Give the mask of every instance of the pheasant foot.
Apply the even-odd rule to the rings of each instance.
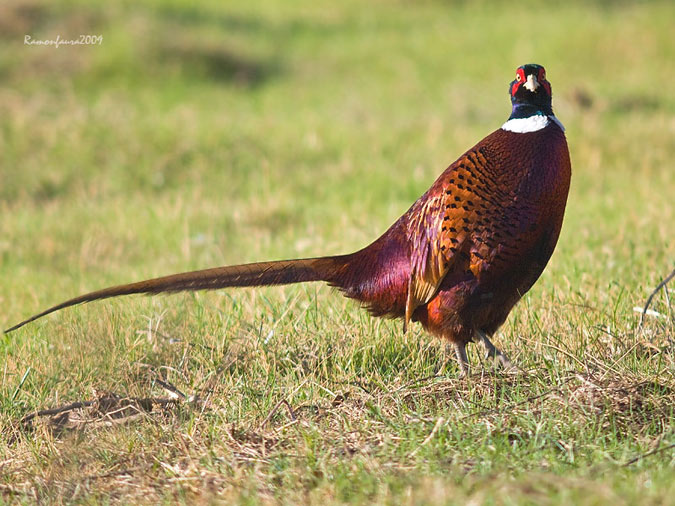
[[[476,332],[478,340],[484,347],[486,352],[485,357],[487,359],[496,359],[503,369],[506,371],[516,370],[516,366],[510,361],[506,355],[493,345],[487,336],[483,331],[478,330]]]

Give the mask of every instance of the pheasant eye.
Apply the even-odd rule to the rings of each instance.
[[[516,81],[519,82],[521,81],[521,78],[520,74],[517,74],[516,77]]]

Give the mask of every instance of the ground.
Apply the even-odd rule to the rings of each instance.
[[[637,310],[674,267],[675,97],[670,91],[675,68],[672,2],[445,2],[319,2],[169,1],[121,2],[11,0],[0,7],[0,326],[4,328],[51,304],[92,289],[154,276],[233,263],[350,252],[369,243],[405,211],[451,161],[506,120],[510,109],[506,88],[519,64],[545,64],[554,95],[554,110],[566,127],[573,165],[572,187],[560,243],[544,275],[513,312],[494,340],[522,370],[517,375],[494,371],[471,346],[474,375],[464,380],[442,344],[415,326],[404,336],[400,321],[374,320],[354,303],[319,284],[105,301],[56,313],[0,340],[3,365],[0,386],[0,497],[7,502],[170,502],[446,504],[675,504],[675,384],[673,282],[654,296],[642,328]],[[82,35],[102,35],[101,44],[57,47],[25,44],[23,40],[75,39]],[[36,410],[73,409],[35,415]]]

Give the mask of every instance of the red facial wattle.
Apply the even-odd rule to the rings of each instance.
[[[526,81],[526,77],[524,73],[524,69],[522,68],[518,68],[517,71],[517,79],[514,83],[511,90],[511,96],[515,96],[515,95],[522,84]]]
[[[538,78],[537,77],[538,82],[542,85],[547,92],[548,95],[551,96],[551,88],[550,84],[546,79],[546,75],[545,70],[543,67],[539,69]]]

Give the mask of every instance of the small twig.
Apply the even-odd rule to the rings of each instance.
[[[197,392],[194,397],[198,398],[205,394],[207,396],[212,393],[214,389],[217,382],[222,374],[232,366],[237,360],[236,358],[231,358],[227,363],[219,365],[215,372],[211,373],[201,382],[199,386],[196,390]]]
[[[664,294],[669,311],[671,319],[671,321],[675,322],[675,317],[673,314],[673,310],[670,299],[669,294],[670,290],[666,288],[665,290],[664,288]]]
[[[286,407],[288,411],[292,421],[296,421],[297,419],[295,414],[290,404],[284,398],[283,403]]]
[[[31,367],[28,367],[21,379],[19,384],[15,390],[12,396],[12,400],[13,402],[16,398],[20,390],[27,379],[28,376],[31,370]]]
[[[135,471],[146,469],[152,466],[150,465],[144,465],[128,468],[123,468],[116,471],[111,471],[107,473],[96,475],[91,475],[84,478],[88,480],[92,480],[105,479],[125,475],[132,476]]]
[[[605,366],[606,368],[605,372],[602,374],[601,379],[604,379],[610,371],[612,369],[627,356],[637,348],[640,343],[636,341],[633,345],[617,359],[612,362],[610,366]]]
[[[556,391],[561,392],[561,387],[571,381],[574,377],[569,377],[563,381],[556,387],[549,389],[542,393],[510,405],[505,407],[489,409],[470,413],[459,419],[463,420],[474,417],[480,417],[495,413],[503,412],[505,410],[511,410],[519,406],[527,404],[546,396]]]
[[[544,346],[551,348],[561,353],[575,361],[582,367],[585,369],[588,369],[588,365],[583,362],[569,352],[560,348],[558,346],[547,343],[542,342],[541,344]]]
[[[31,413],[25,416],[21,419],[21,423],[24,424],[34,418],[44,416],[49,416],[85,407],[89,407],[95,404],[96,401],[82,401],[80,402],[75,402],[68,405],[56,408],[41,410]]]
[[[418,453],[420,449],[427,445],[436,434],[445,421],[444,417],[439,417],[430,433],[422,442],[417,448],[410,453],[409,457],[412,457]]]
[[[638,461],[650,456],[675,448],[675,443],[670,445],[663,448],[653,450],[644,454],[638,456],[630,460],[622,465],[622,467],[626,467],[635,463]]]
[[[665,279],[661,281],[651,293],[647,300],[641,313],[638,330],[642,329],[644,321],[644,317],[654,297],[658,291],[667,285],[675,276],[675,268]]]
[[[394,394],[399,392],[421,384],[429,382],[430,380],[439,379],[444,379],[445,376],[437,374],[432,375],[416,379],[408,383],[403,385],[396,389],[390,392],[390,394]]]
[[[357,387],[364,391],[367,395],[372,395],[371,391],[366,388],[361,382],[357,381],[343,381],[329,380],[331,383],[339,385],[349,385]],[[368,383],[368,387],[369,385],[372,389],[372,383]]]
[[[295,414],[292,408],[288,402],[284,397],[276,404],[266,417],[261,424],[261,428],[265,426],[267,423],[278,410],[282,405],[285,405],[290,415],[292,420],[296,420]]]
[[[263,421],[260,426],[261,429],[265,426],[278,410],[281,405],[285,405],[289,411],[292,419],[295,420],[295,415],[289,403],[286,399],[291,397],[301,389],[310,379],[306,379],[299,385],[294,390],[291,394],[281,399],[272,409]]]
[[[647,309],[646,311],[640,306],[635,306],[633,309],[634,312],[640,313],[642,318],[645,315],[654,317],[658,318],[662,318],[666,315],[664,315],[656,311],[651,309]]]
[[[187,399],[186,395],[173,385],[158,378],[155,378],[154,381],[166,391],[168,392],[170,396],[176,399],[180,398]]]
[[[121,412],[127,409],[133,409],[142,414],[142,412],[139,407],[146,411],[148,406],[155,404],[162,407],[177,404],[177,400],[170,398],[115,398],[114,400],[120,405],[117,409],[102,414],[109,418],[113,414]],[[23,417],[19,422],[25,425],[28,422],[37,417],[50,416],[82,408],[94,406],[106,398],[89,401],[85,401],[75,402],[61,407],[35,411]],[[125,405],[124,401],[129,401]]]

